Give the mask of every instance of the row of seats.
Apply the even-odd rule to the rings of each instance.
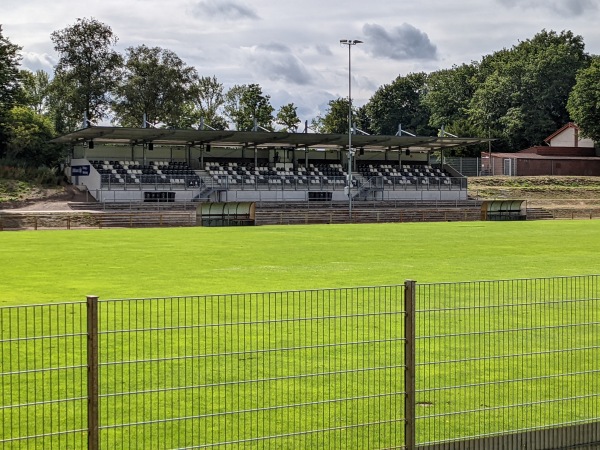
[[[376,177],[381,178],[384,184],[395,185],[405,185],[416,184],[429,185],[433,184],[450,185],[451,181],[450,175],[442,170],[441,168],[428,165],[420,165],[390,164],[385,163],[381,164],[363,164],[359,165],[359,171],[363,177],[368,178]]]
[[[141,164],[137,161],[126,161],[94,160],[90,162],[96,170],[100,173],[102,183],[126,185],[124,184],[146,184],[179,185],[191,187],[197,187],[203,184],[201,179],[185,162],[152,161],[147,165]]]
[[[359,165],[359,172],[365,176],[398,176],[435,177],[451,177],[448,173],[444,172],[441,168],[435,167],[428,165],[399,165],[383,164],[379,165],[369,164],[367,165]]]
[[[382,181],[384,185],[434,185],[444,185],[448,186],[452,184],[451,178],[427,177],[394,176],[392,177],[381,177]]]
[[[255,166],[251,164],[238,165],[236,162],[226,164],[214,163],[209,163],[205,164],[205,169],[215,182],[219,184],[265,184],[286,185],[299,184],[297,185],[322,184],[339,184],[344,185],[346,173],[343,170],[341,164],[321,165],[309,164],[308,168],[303,166],[298,166],[295,170],[291,167],[283,165],[277,165],[270,167],[267,165],[261,165]]]

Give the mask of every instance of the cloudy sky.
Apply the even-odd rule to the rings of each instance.
[[[14,43],[23,47],[23,66],[32,70],[44,69],[51,73],[57,60],[50,38],[52,32],[74,24],[77,18],[94,18],[110,26],[119,39],[118,51],[143,44],[171,49],[204,76],[214,76],[228,88],[236,84],[258,83],[270,97],[274,108],[293,101],[302,120],[309,120],[326,109],[328,100],[348,96],[348,48],[339,44],[340,39],[360,39],[365,43],[352,48],[352,96],[356,105],[364,104],[379,86],[390,82],[398,76],[417,71],[428,72],[478,60],[484,55],[512,46],[544,29],[558,31],[569,30],[584,37],[588,53],[600,54],[600,34],[597,29],[600,16],[600,0],[420,0],[409,2],[386,0],[307,0],[296,2],[285,0],[76,0],[3,0],[1,23],[4,35]]]

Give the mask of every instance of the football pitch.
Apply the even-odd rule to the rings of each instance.
[[[0,306],[83,300],[87,294],[97,295],[102,299],[286,290],[400,284],[409,279],[426,282],[481,280],[578,275],[598,272],[600,265],[600,221],[536,221],[532,222],[478,222],[283,226],[231,228],[118,229],[14,232],[0,232],[0,270],[2,274]]]
[[[0,233],[2,283],[0,307],[84,300],[87,293],[106,299],[182,296],[244,292],[264,292],[360,286],[400,285],[409,278],[422,283],[583,275],[598,272],[600,257],[600,221],[539,221],[535,222],[487,222],[285,226],[232,228],[122,229],[13,232]],[[321,299],[310,299],[301,307],[318,319],[304,321],[285,296],[252,296],[255,302],[251,308],[232,295],[226,305],[216,296],[199,305],[193,298],[167,301],[163,309],[145,310],[147,302],[132,302],[139,312],[130,315],[128,302],[108,302],[104,308],[114,309],[103,329],[152,330],[161,340],[142,347],[151,337],[140,331],[137,341],[112,332],[106,335],[104,361],[104,389],[116,397],[104,398],[103,423],[118,424],[124,414],[146,420],[157,410],[169,417],[169,405],[180,404],[185,416],[192,416],[198,407],[209,411],[250,410],[258,399],[268,405],[260,420],[232,424],[226,415],[212,423],[212,443],[230,440],[227,430],[249,428],[256,436],[266,435],[271,424],[309,429],[316,424],[335,424],[335,417],[361,422],[378,420],[376,414],[398,417],[397,395],[377,400],[381,392],[402,392],[403,366],[390,364],[403,352],[401,316],[369,316],[369,294],[360,305],[341,305]],[[523,323],[518,314],[504,315],[491,309],[480,323],[461,324],[474,334],[450,342],[451,346],[431,345],[421,356],[429,361],[429,352],[441,361],[454,359],[454,354],[471,345],[479,358],[486,353],[518,355],[527,341],[534,355],[544,355],[548,351],[536,345],[550,341],[553,330],[539,327],[560,325],[562,319],[598,322],[598,311],[569,304],[547,306],[551,314],[534,316],[541,323]],[[451,387],[459,371],[487,377],[487,381],[498,384],[491,399],[471,385],[442,392],[428,408],[441,415],[453,413],[456,401],[464,403],[463,410],[486,402],[500,405],[515,404],[513,385],[506,382],[505,367],[482,358],[464,365],[432,366],[427,378]],[[509,360],[520,373],[519,393],[534,402],[539,391],[560,392],[564,376],[564,355],[570,344],[591,349],[589,327],[563,336],[564,347],[548,358],[533,356],[528,364]],[[35,382],[20,381],[17,388],[25,398],[45,399],[47,385],[58,391],[74,389],[73,398],[86,396],[84,378],[44,378],[43,374],[25,374]],[[588,378],[599,355],[596,346],[587,357],[572,361],[572,392],[591,391],[584,405],[590,412],[597,409],[598,380]],[[399,423],[392,423],[371,434],[356,429],[353,448],[388,447],[398,444]],[[134,435],[142,446],[170,442],[174,448],[183,444],[172,440],[185,429],[175,424]],[[169,320],[188,316],[240,321],[236,324],[213,328],[193,326],[172,329]],[[579,413],[582,402],[575,405],[556,404],[544,410],[542,426],[560,422]],[[207,394],[199,406],[196,393],[162,392],[154,384],[166,374]],[[20,369],[38,366],[36,351],[19,353],[19,346],[1,354]],[[492,326],[510,330],[530,327],[510,340],[508,332],[473,345],[472,337]],[[493,410],[473,423],[502,432],[505,417]],[[435,313],[420,324],[422,332],[455,326]],[[110,448],[132,440],[116,427],[103,432]],[[471,431],[457,419],[444,421],[448,436],[468,435]],[[283,358],[248,351],[268,345],[260,339],[271,340],[272,348],[287,348]],[[331,448],[338,435],[332,433],[331,440],[300,441],[296,448]],[[332,400],[330,406],[318,406],[327,397],[358,397],[354,410]],[[279,406],[283,400],[307,405],[304,415],[285,411]],[[193,427],[185,428],[186,445],[197,444],[203,436]],[[122,372],[122,366],[114,361],[143,360],[136,372]],[[80,403],[74,408],[65,406],[65,416],[85,417]],[[434,426],[417,435],[422,442],[434,438]],[[370,341],[382,344],[334,346],[330,343]],[[281,322],[271,325],[271,307],[282,312]],[[35,324],[22,323],[23,315],[9,327],[24,330]],[[29,316],[30,322],[43,322],[52,329],[52,319]],[[11,393],[11,377],[5,377],[0,387]],[[72,365],[69,353],[59,355],[61,364]],[[169,360],[174,355],[198,355],[212,356]],[[553,373],[551,382],[539,375],[542,369]],[[381,371],[361,372],[366,367],[389,367]],[[43,425],[45,417],[41,406],[36,422]],[[256,337],[246,333],[253,326],[262,332]],[[430,398],[421,392],[420,402],[428,406]],[[122,404],[111,401],[129,391]],[[250,384],[246,378],[268,380]],[[238,386],[230,376],[247,382]],[[143,393],[138,405],[134,392]],[[74,448],[84,442],[73,440]],[[5,438],[12,433],[7,425]]]

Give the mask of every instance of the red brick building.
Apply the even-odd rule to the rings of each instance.
[[[593,140],[581,138],[577,124],[569,123],[545,139],[546,146],[535,146],[516,153],[492,153],[491,158],[482,156],[484,167],[493,175],[522,176],[558,175],[585,176],[600,176],[600,153],[594,146]]]

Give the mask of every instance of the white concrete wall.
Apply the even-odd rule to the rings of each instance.
[[[87,159],[72,159],[70,165],[71,166],[90,165],[90,176],[70,176],[70,166],[68,172],[70,180],[73,185],[80,186],[86,186],[89,191],[100,189],[101,185],[101,177],[97,170],[91,165]]]
[[[233,190],[224,193],[218,201],[231,202],[266,202],[270,201],[287,202],[301,202],[308,201],[308,191],[240,191]],[[377,193],[376,200],[422,200],[426,201],[443,200],[467,200],[467,190],[398,190],[394,191],[390,190]],[[332,191],[332,201],[347,201],[348,197],[341,191]]]
[[[90,191],[93,196],[100,202],[117,203],[123,202],[127,203],[132,202],[144,202],[144,192],[158,192],[153,190],[105,190],[97,189],[99,190]],[[196,191],[175,190],[175,202],[191,202],[198,192]]]
[[[577,129],[572,127],[568,127],[563,131],[552,139],[548,144],[552,147],[578,147],[593,148],[594,144],[593,140],[582,137],[578,135]]]
[[[383,191],[378,199],[379,200],[421,200],[425,201],[442,200],[467,200],[467,190],[442,190],[438,191],[432,190],[406,190],[408,191],[399,190],[395,191]]]
[[[187,151],[185,147],[170,146],[166,147],[155,146],[153,151],[145,149],[141,145],[133,146],[96,144],[93,149],[81,146],[74,147],[74,157],[79,158],[84,158],[90,160],[132,160],[137,161],[141,164],[147,164],[151,161],[160,160],[170,160],[185,161],[187,157]]]
[[[234,202],[263,202],[276,201],[280,202],[287,201],[294,202],[298,201],[302,202],[308,200],[308,191],[247,191],[249,190],[240,191],[234,190],[225,192],[221,201]]]

